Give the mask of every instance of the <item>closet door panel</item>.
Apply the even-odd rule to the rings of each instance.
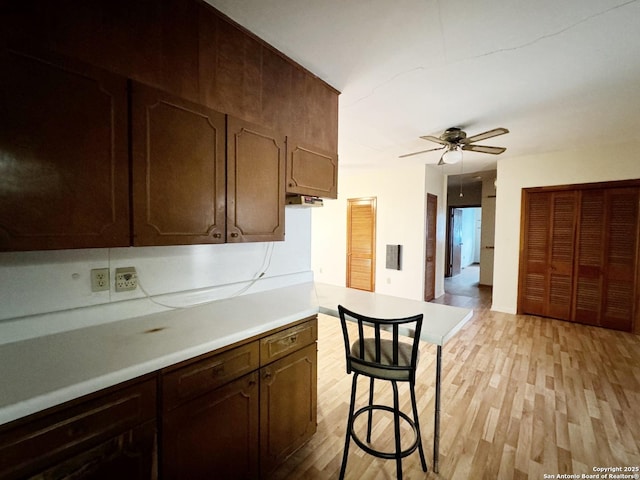
[[[635,268],[637,260],[637,236],[639,189],[635,188],[608,189],[606,197],[606,214],[607,238],[606,259],[604,273],[604,298],[601,325],[608,328],[631,331],[635,297]]]
[[[568,320],[571,316],[571,306],[573,275],[573,268],[575,237],[576,197],[576,191],[556,192],[552,194],[552,204],[551,217],[552,225],[550,238],[549,269],[547,315],[557,318]]]
[[[524,313],[544,315],[547,294],[546,275],[549,258],[548,251],[548,245],[550,229],[549,218],[551,196],[547,193],[530,193],[525,198],[525,224],[523,252],[524,263],[523,285],[521,295],[521,306]]]
[[[580,197],[580,212],[578,232],[576,268],[576,295],[573,319],[578,322],[594,325],[599,325],[602,300],[602,269],[604,260],[605,240],[603,224],[604,220],[605,204],[604,189],[582,191]]]
[[[573,286],[573,260],[575,237],[576,192],[536,192],[527,195],[525,209],[525,234],[523,255],[525,259],[525,271],[523,277],[522,308],[525,313],[569,319],[571,315],[571,302]]]

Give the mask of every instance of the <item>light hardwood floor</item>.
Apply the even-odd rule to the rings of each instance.
[[[439,474],[432,473],[435,347],[423,343],[416,388],[422,433],[429,473],[422,472],[417,452],[405,459],[403,471],[406,479],[543,479],[545,474],[594,474],[594,467],[640,467],[640,336],[537,317],[512,315],[488,311],[486,297],[473,299],[450,296],[439,301],[446,303],[476,305],[474,317],[443,349],[442,406]],[[337,479],[342,456],[351,379],[345,372],[342,336],[337,318],[320,315],[318,349],[318,431],[312,439],[275,472],[274,479]],[[346,473],[346,479],[396,479],[394,463],[365,455],[352,441]],[[390,440],[389,420],[383,417],[373,433],[378,446]],[[361,379],[359,400],[361,405],[365,403],[366,379]],[[404,387],[402,401],[409,407],[408,390]],[[380,388],[380,395],[388,395],[388,389]]]

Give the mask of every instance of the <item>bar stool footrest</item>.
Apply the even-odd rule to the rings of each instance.
[[[369,454],[379,458],[388,459],[394,459],[403,458],[411,454],[417,449],[419,442],[419,434],[414,421],[406,414],[400,411],[398,413],[400,418],[407,422],[412,429],[414,436],[414,440],[411,446],[400,452],[399,455],[395,452],[385,452],[372,448],[358,437],[353,426],[358,416],[369,411],[380,410],[386,411],[394,414],[395,410],[391,407],[387,405],[368,405],[361,408],[354,413],[352,421],[352,426],[350,434],[356,444],[363,450]]]

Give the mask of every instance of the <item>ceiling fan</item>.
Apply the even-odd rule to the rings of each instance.
[[[403,158],[428,152],[438,150],[445,150],[437,165],[457,163],[462,159],[462,151],[465,150],[496,155],[504,152],[507,148],[501,147],[487,146],[474,144],[475,142],[501,135],[509,133],[508,129],[500,127],[469,137],[461,128],[453,127],[447,129],[443,134],[438,137],[428,135],[422,136],[420,138],[441,144],[441,147],[434,148],[402,155],[398,158]]]

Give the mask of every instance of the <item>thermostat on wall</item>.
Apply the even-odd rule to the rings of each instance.
[[[386,268],[388,269],[401,270],[401,255],[402,245],[386,245]]]

